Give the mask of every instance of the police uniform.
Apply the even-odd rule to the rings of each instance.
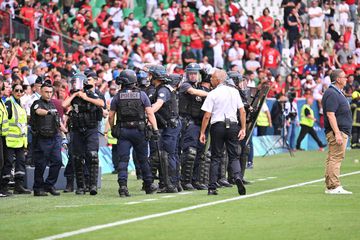
[[[200,189],[206,189],[206,185],[200,185],[200,159],[205,151],[205,145],[199,142],[200,129],[203,113],[201,107],[205,98],[187,93],[190,88],[194,88],[208,92],[210,90],[206,88],[189,81],[187,81],[180,86],[179,95],[179,114],[182,121],[181,142],[180,146],[182,151],[181,160],[181,179],[182,185],[185,190],[193,190],[194,188],[192,182]]]
[[[25,160],[24,151],[28,144],[27,137],[27,117],[26,110],[20,105],[20,101],[11,96],[6,102],[5,104],[7,108],[9,119],[9,129],[8,133],[6,137],[7,154],[7,158],[4,165],[2,179],[3,183],[3,187],[7,192],[8,183],[9,183],[14,161],[15,159],[15,184],[14,193],[21,194],[30,194],[31,192],[23,187],[24,180],[25,174]]]
[[[163,104],[159,110],[155,114],[158,126],[160,130],[161,136],[159,145],[153,144],[150,145],[152,159],[156,158],[158,150],[161,150],[160,161],[162,163],[159,187],[165,192],[176,192],[179,185],[180,177],[178,169],[179,164],[178,149],[179,136],[181,129],[181,123],[179,119],[177,99],[176,98],[176,94],[173,88],[167,84],[169,81],[165,70],[162,66],[158,66],[154,69],[150,69],[149,71],[153,76],[153,78],[162,81],[162,83],[155,87],[155,92],[150,99],[152,104],[156,103],[158,99],[162,99]]]
[[[119,161],[117,169],[118,173],[119,193],[120,197],[126,197],[130,196],[127,188],[128,172],[128,164],[130,157],[130,149],[133,148],[140,165],[143,179],[145,192],[148,194],[154,193],[157,189],[153,183],[153,178],[148,158],[149,152],[148,148],[149,144],[145,136],[146,124],[145,108],[152,107],[149,99],[145,92],[141,91],[135,87],[136,79],[135,71],[130,70],[125,70],[120,73],[118,83],[124,87],[115,95],[111,103],[110,110],[116,113],[116,123],[113,135],[118,139],[117,146],[117,150]]]
[[[76,194],[85,194],[85,185],[84,170],[87,170],[89,174],[89,188],[91,195],[97,195],[97,184],[99,163],[98,154],[99,147],[98,124],[102,117],[102,109],[94,104],[87,101],[77,96],[71,101],[72,109],[70,113],[70,119],[72,128],[71,137],[71,149],[75,167],[75,172],[77,187]],[[98,95],[90,90],[85,91],[87,97],[94,99],[99,99]],[[86,168],[84,169],[84,164],[86,164]]]
[[[5,105],[1,99],[0,100],[0,125],[1,123],[0,132],[1,132],[0,137],[0,196],[5,196],[9,195],[9,192],[4,190],[2,186],[2,172],[4,165],[4,163],[7,158],[7,151],[6,140],[5,138],[8,133],[9,130],[8,113],[6,109]]]
[[[34,134],[32,148],[35,166],[34,184],[33,187],[35,196],[46,196],[44,192],[49,192],[53,195],[60,195],[55,190],[54,186],[57,180],[62,163],[61,149],[62,139],[59,131],[60,123],[60,119],[54,104],[50,101],[47,101],[42,98],[35,101],[31,107],[31,126]],[[39,109],[47,110],[48,114],[44,116],[40,116],[35,111]],[[49,174],[44,182],[43,175],[47,165],[49,166]]]

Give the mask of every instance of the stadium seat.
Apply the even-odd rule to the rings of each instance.
[[[124,17],[128,17],[130,13],[134,12],[133,11],[132,9],[128,8],[124,8],[123,11],[123,15]]]
[[[140,21],[144,16],[144,7],[143,7],[139,5],[140,6],[135,7],[134,10],[134,18],[138,19]]]

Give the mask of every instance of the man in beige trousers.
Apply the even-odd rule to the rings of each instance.
[[[331,73],[330,78],[332,83],[323,95],[322,102],[324,112],[325,130],[329,148],[328,155],[326,161],[325,179],[326,187],[325,194],[351,194],[353,193],[342,188],[339,178],[341,163],[344,158],[348,139],[351,134],[352,122],[352,117],[349,103],[342,91],[347,81],[346,74],[341,69],[336,69]]]

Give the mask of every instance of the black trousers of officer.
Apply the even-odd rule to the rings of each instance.
[[[34,136],[33,140],[32,149],[34,160],[35,167],[34,182],[33,186],[34,190],[43,190],[50,187],[54,186],[58,178],[59,172],[61,168],[62,164],[61,147],[62,139],[60,135],[61,134],[57,134],[53,137],[48,138],[39,136]],[[44,181],[43,177],[47,164],[49,167],[49,173],[47,179]]]
[[[313,127],[305,126],[307,125],[300,124],[301,128],[299,136],[297,140],[296,147],[298,149],[300,149],[300,146],[303,139],[306,135],[307,134],[309,133],[317,143],[319,147],[322,147],[323,145],[321,141],[317,135]]]
[[[352,136],[351,143],[353,147],[353,143],[354,145],[354,147],[359,148],[360,146],[359,139],[360,141],[360,127],[354,126],[352,128]]]
[[[5,137],[0,137],[0,188],[1,190],[2,176],[2,171],[4,167],[5,161],[7,158],[7,150],[6,141]]]
[[[225,145],[228,156],[229,162],[229,167],[233,174],[233,178],[237,179],[241,178],[240,173],[241,175],[240,158],[240,142],[238,136],[240,129],[239,125],[236,123],[231,123],[229,128],[226,127],[224,122],[218,122],[211,125],[210,129],[211,143],[211,161],[210,170],[209,189],[216,189],[218,179],[218,175],[220,168],[220,163],[224,153],[223,151]]]
[[[90,129],[85,129],[84,131],[74,130],[72,133],[71,146],[71,150],[75,167],[75,171],[77,184],[78,188],[84,187],[84,165],[85,163],[90,174],[90,183],[97,184],[98,168],[98,163],[99,165],[98,158],[99,143],[98,128],[92,128]]]
[[[1,184],[7,184],[10,180],[11,175],[11,171],[13,167],[13,163],[15,162],[15,182],[21,184],[24,182],[25,170],[25,159],[24,148],[22,147],[20,148],[7,148],[7,159],[5,159],[4,167],[3,168],[2,174],[3,180],[2,178],[3,183]]]

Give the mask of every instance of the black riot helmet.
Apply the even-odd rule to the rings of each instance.
[[[116,79],[116,84],[121,85],[129,85],[137,83],[137,78],[136,74],[133,70],[125,69],[127,70],[123,70]]]
[[[178,87],[180,83],[182,80],[182,75],[178,74],[170,74],[169,77],[170,81],[171,80],[169,84],[173,87]]]
[[[236,86],[240,85],[238,84],[243,81],[243,77],[242,76],[239,72],[235,71],[229,71],[227,74],[229,79],[233,79],[232,80]]]
[[[78,91],[83,89],[85,83],[86,85],[88,81],[86,76],[85,75],[81,73],[78,73],[74,75],[71,79],[72,87],[72,91]]]
[[[152,79],[154,80],[158,80],[166,82],[170,82],[170,80],[166,71],[165,67],[164,67],[160,65],[157,65],[149,67],[148,73],[152,75]]]
[[[201,68],[199,64],[195,63],[191,63],[187,65],[185,70],[186,74],[186,79],[191,82],[199,82],[201,81],[201,77],[200,72]]]
[[[139,70],[136,75],[137,75],[137,81],[139,86],[145,86],[149,85],[148,75],[145,71],[141,70]]]

